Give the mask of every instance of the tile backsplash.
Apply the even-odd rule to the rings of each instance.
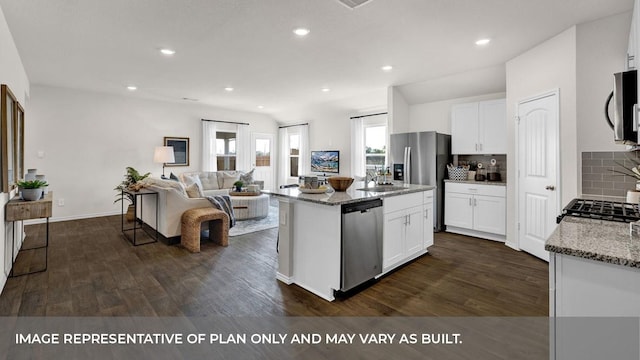
[[[634,161],[640,161],[640,157],[638,152],[582,152],[582,193],[590,195],[600,195],[618,197],[626,197],[627,190],[635,189],[637,180],[631,176],[625,176],[614,171],[625,171],[623,167],[629,168],[635,165]]]

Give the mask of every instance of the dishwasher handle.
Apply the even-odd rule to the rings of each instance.
[[[351,213],[358,212],[362,213],[369,212],[370,209],[378,207],[382,207],[382,199],[373,199],[375,200],[370,200],[354,203],[346,204],[342,205],[342,213],[345,214]]]

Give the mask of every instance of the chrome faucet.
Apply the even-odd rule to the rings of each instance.
[[[366,171],[365,180],[365,188],[368,188],[370,182],[373,181],[375,187],[377,180],[378,176],[376,170],[367,169]]]

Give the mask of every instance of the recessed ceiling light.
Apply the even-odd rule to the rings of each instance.
[[[165,55],[174,55],[176,51],[168,48],[163,48],[159,50],[161,51],[160,52]]]
[[[262,105],[258,105],[257,108],[260,109],[264,109],[264,106]]]
[[[387,72],[392,70],[394,68],[390,65],[386,65],[381,67],[382,70]]]
[[[491,39],[487,38],[483,39],[480,39],[475,42],[476,45],[482,46],[486,45],[490,43]]]
[[[225,87],[224,90],[228,92],[230,92],[234,91],[234,88],[232,87]]]
[[[331,89],[324,87],[326,88],[322,88],[321,91],[324,92],[329,92],[330,90]]]
[[[308,35],[310,32],[310,30],[306,28],[297,28],[292,31],[297,35],[301,37]]]
[[[137,90],[137,87],[133,85],[129,85],[128,87],[127,85],[127,89],[130,91],[134,91]]]
[[[189,101],[193,101],[195,102],[200,101],[198,99],[186,97],[183,97],[182,100]]]

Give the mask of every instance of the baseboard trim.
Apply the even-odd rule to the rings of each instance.
[[[516,245],[508,242],[505,242],[505,245],[510,248],[517,251],[521,251],[521,249],[516,246],[514,246]]]
[[[286,285],[290,285],[293,283],[293,279],[278,272],[277,271],[276,278],[276,279],[286,284]]]
[[[469,236],[501,242],[506,243],[506,236],[478,231],[465,229],[452,226],[447,226],[446,232],[454,233]]]

